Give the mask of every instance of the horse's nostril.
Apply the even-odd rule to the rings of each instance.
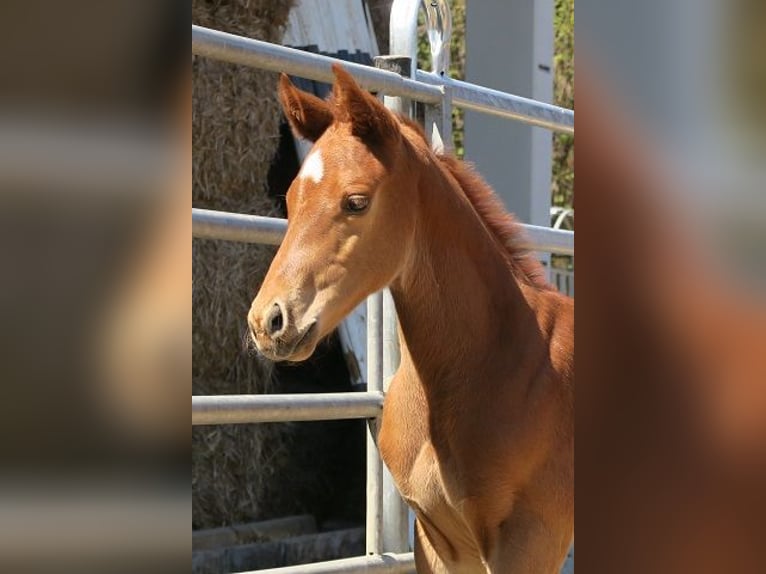
[[[282,331],[284,324],[284,315],[282,310],[278,303],[275,303],[270,311],[267,324],[269,335],[274,335]]]

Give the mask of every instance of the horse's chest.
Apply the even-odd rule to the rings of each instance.
[[[406,477],[402,477],[400,489],[402,495],[415,512],[422,528],[426,531],[431,544],[442,559],[456,567],[463,562],[474,563],[478,558],[478,549],[474,538],[459,509],[460,503],[451,499],[445,484],[445,478],[439,465],[430,443],[425,443]]]
[[[403,386],[403,381],[395,380],[390,387],[383,414],[383,423],[379,437],[379,445],[382,456],[392,475],[402,496],[415,512],[423,528],[428,531],[429,537],[439,555],[459,560],[463,556],[476,554],[476,544],[459,509],[459,496],[454,478],[443,474],[448,471],[440,464],[430,439],[424,402],[422,398],[412,391],[414,385]]]
[[[435,514],[448,504],[440,469],[430,442],[426,441],[421,446],[412,464],[402,476],[396,478],[402,494],[414,508],[429,514]]]
[[[390,460],[398,455],[409,458],[409,464],[389,465],[398,488],[402,496],[415,512],[422,527],[427,531],[436,551],[442,556],[459,560],[461,555],[475,553],[475,542],[459,511],[452,503],[445,487],[445,480],[432,447],[429,441],[423,441],[418,449],[413,449],[411,444],[406,446],[406,440],[395,442],[383,451],[384,459]]]
[[[390,413],[390,406],[387,402],[379,443],[381,454],[393,477],[401,494],[415,509],[429,510],[444,505],[446,501],[443,483],[437,459],[427,435],[419,429],[394,424],[386,418]]]

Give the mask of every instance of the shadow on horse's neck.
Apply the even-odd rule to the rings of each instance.
[[[501,343],[505,349],[522,346],[521,334],[536,322],[533,309],[534,289],[520,284],[515,277],[501,245],[488,229],[455,179],[434,156],[430,156],[420,167],[418,182],[417,223],[412,254],[407,265],[391,286],[401,326],[403,360],[411,360],[421,380],[437,380],[440,388],[447,390],[449,381],[464,382],[470,372],[472,379],[487,369],[485,359]]]

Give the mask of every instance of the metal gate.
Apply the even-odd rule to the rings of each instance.
[[[192,54],[204,57],[330,83],[334,80],[330,66],[336,61],[344,66],[363,88],[383,94],[386,107],[409,114],[412,100],[425,104],[425,127],[434,147],[439,148],[451,140],[451,110],[453,105],[557,131],[574,133],[574,113],[567,109],[448,78],[450,17],[446,0],[423,1],[433,62],[432,73],[416,69],[417,20],[422,0],[394,0],[391,15],[391,50],[396,56],[381,57],[374,68],[192,25]],[[389,295],[379,292],[367,299],[367,392],[311,394],[192,396],[192,425],[237,424],[345,419],[355,418],[375,419],[381,416],[384,396],[384,382],[393,375],[397,365],[395,312]],[[414,555],[409,550],[407,510],[382,463],[371,435],[368,430],[367,451],[366,556],[258,572],[277,574],[360,572],[400,573],[414,571]],[[282,219],[192,208],[193,238],[279,245],[285,233],[288,222]],[[525,224],[529,248],[534,251],[574,255],[574,232]]]

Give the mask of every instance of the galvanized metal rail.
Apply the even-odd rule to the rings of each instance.
[[[287,220],[283,219],[225,212],[204,209],[192,208],[192,235],[196,238],[279,245],[287,229]],[[528,241],[522,246],[529,250],[569,255],[574,254],[574,232],[524,224]]]
[[[446,86],[450,88],[450,93],[453,105],[464,108],[514,120],[524,123],[565,133],[574,133],[574,112],[568,109],[539,101],[511,94],[423,71],[418,69],[415,76],[418,81],[437,86]]]
[[[412,552],[406,553],[387,553],[371,556],[364,556],[295,566],[244,572],[239,574],[348,574],[373,572],[383,574],[403,574],[414,572],[414,556]]]
[[[403,78],[398,74],[355,63],[343,61],[334,58],[231,34],[199,26],[192,25],[192,53],[213,59],[278,72],[283,72],[312,80],[333,83],[334,79],[331,68],[333,63],[339,63],[354,76],[360,86],[368,90],[403,96],[427,103],[436,104],[440,102],[443,94],[441,88]]]
[[[381,415],[383,403],[383,392],[346,392],[341,393],[284,394],[266,395],[236,395],[192,396],[192,425],[240,424],[330,420],[362,418],[374,418]]]
[[[397,96],[439,106],[445,97],[444,86],[449,86],[453,105],[492,114],[525,123],[567,133],[574,133],[574,112],[557,106],[421,71],[417,71],[416,80],[405,78],[393,72],[349,62],[342,62],[333,58],[206,28],[192,24],[192,53],[198,55],[222,61],[290,74],[318,81],[333,83],[331,67],[334,62],[341,63],[355,78],[363,88],[383,93],[389,96]]]
[[[192,236],[196,238],[273,245],[279,245],[284,237],[287,227],[287,220],[284,219],[210,210],[206,209],[192,208]]]

